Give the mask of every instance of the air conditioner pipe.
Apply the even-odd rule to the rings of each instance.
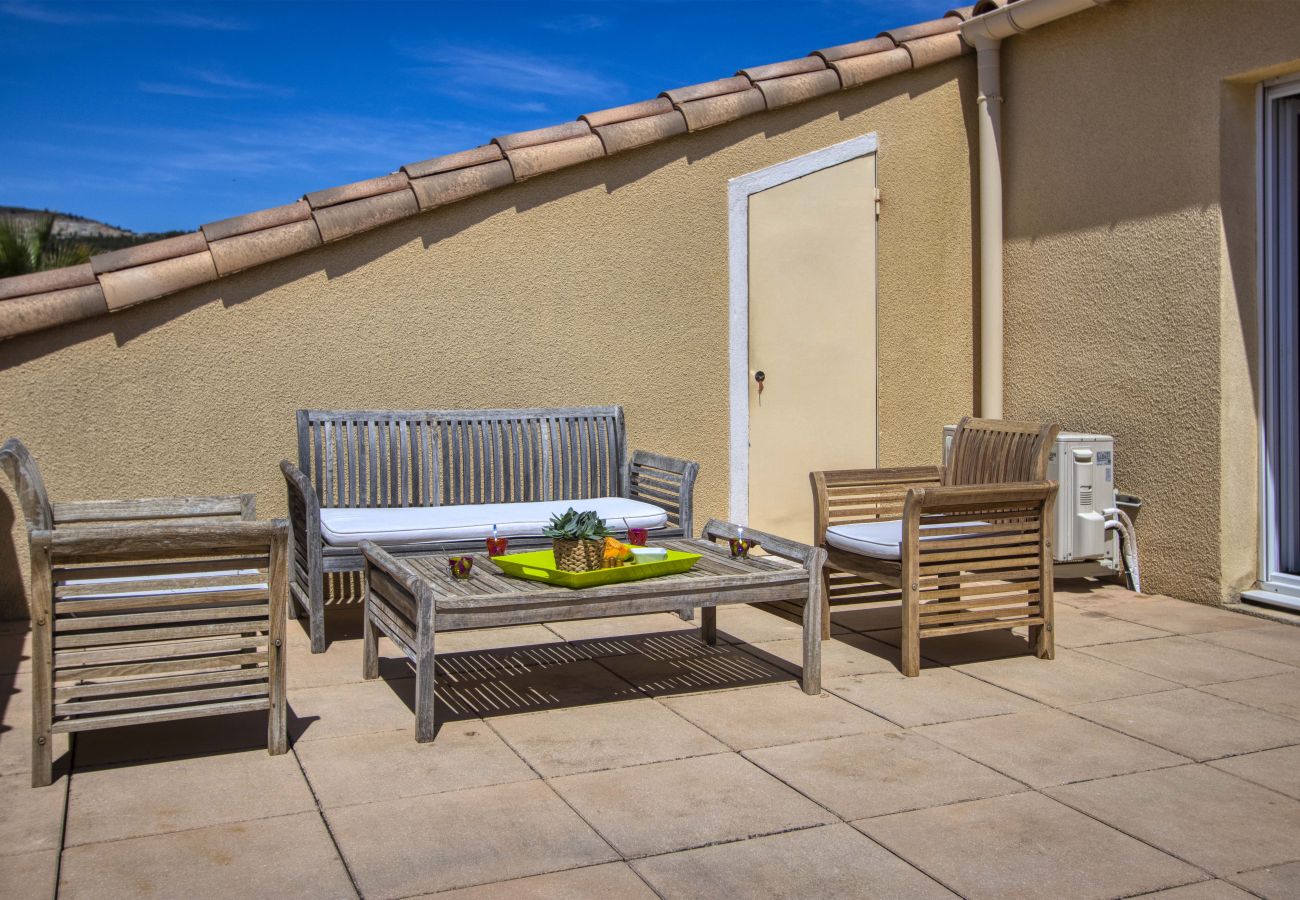
[[[1129,589],[1141,594],[1141,585],[1135,529],[1129,516],[1121,509],[1114,507],[1103,511],[1106,521],[1104,526],[1105,532],[1116,531],[1120,539],[1123,565]]]
[[[978,89],[980,264],[980,416],[997,419],[1003,418],[1004,350],[1003,299],[1003,250],[1004,228],[1001,135],[1001,108],[1003,101],[1001,89],[1000,49],[1003,39],[1110,0],[1020,0],[999,6],[996,0],[983,0],[975,6],[979,13],[961,26],[962,39],[977,50]]]

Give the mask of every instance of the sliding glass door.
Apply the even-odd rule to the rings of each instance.
[[[1262,486],[1262,586],[1278,595],[1271,602],[1300,609],[1300,278],[1298,245],[1300,228],[1300,80],[1268,87],[1264,93],[1262,208],[1262,236],[1264,404]]]

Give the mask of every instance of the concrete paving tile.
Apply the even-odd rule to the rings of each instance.
[[[962,665],[961,670],[980,679],[1052,706],[1063,706],[1175,689],[1177,684],[1065,648],[1058,648],[1055,660],[1044,660],[1031,656],[989,660]]]
[[[1233,876],[1233,880],[1243,887],[1268,900],[1290,900],[1300,896],[1300,861],[1286,864],[1271,866]]]
[[[512,749],[545,777],[622,767],[716,753],[727,749],[723,744],[648,697],[605,704],[493,718],[492,726]]]
[[[643,656],[653,659],[675,659],[702,656],[725,650],[725,645],[731,643],[721,635],[719,639],[720,646],[716,650],[703,642],[697,629],[662,631],[649,634],[615,635],[570,641],[562,646],[584,658],[593,659],[627,656]]]
[[[331,642],[324,653],[311,654],[309,644],[301,646],[290,645],[286,667],[286,684],[291,691],[301,688],[362,682],[362,642],[357,640]],[[414,674],[408,662],[392,642],[386,638],[380,638],[380,673],[387,678],[409,677]]]
[[[699,631],[699,621],[685,621],[675,613],[653,613],[640,615],[607,617],[548,623],[545,627],[565,640],[576,641],[613,637],[654,634],[679,631]]]
[[[51,850],[0,856],[0,883],[6,896],[28,900],[54,900],[59,859],[59,850]]]
[[[1300,800],[1300,746],[1290,746],[1211,761],[1207,765]]]
[[[557,778],[550,784],[625,857],[645,856],[831,822],[833,816],[735,754],[709,756]]]
[[[1300,626],[1270,623],[1256,628],[1209,632],[1196,634],[1196,639],[1245,652],[1300,668]]]
[[[1017,634],[1012,629],[990,631],[923,639],[920,648],[923,666],[937,664],[949,666],[979,661],[1008,658],[1018,659],[1033,654],[1023,633]],[[870,637],[897,647],[901,640],[901,631],[897,628],[871,632]]]
[[[1275,713],[1300,719],[1300,670],[1283,674],[1202,686],[1201,690],[1211,694]]]
[[[1163,890],[1142,895],[1143,900],[1250,900],[1254,895],[1241,890],[1224,881],[1218,879]]]
[[[1184,636],[1172,636],[1148,640],[1089,647],[1082,652],[1184,685],[1195,686],[1291,672],[1299,674],[1296,669],[1284,664]]]
[[[469,673],[442,673],[437,689],[439,702],[448,715],[460,718],[499,716],[592,704],[601,704],[643,697],[636,689],[601,665],[590,661],[580,660],[569,664],[562,665]],[[440,709],[439,721],[446,721]]]
[[[1186,758],[1058,710],[1041,709],[1003,716],[948,723],[917,729],[917,733],[1033,787],[1038,788],[1187,763]]]
[[[898,648],[864,635],[849,633],[835,636],[822,643],[822,678],[831,678],[850,675],[899,671],[900,659]],[[803,647],[802,639],[790,639],[743,646],[746,650],[765,662],[785,669],[793,674],[801,672]]]
[[[1020,784],[913,732],[899,731],[854,736],[748,751],[744,756],[845,819],[865,818],[1024,790]]]
[[[414,722],[413,702],[414,692],[414,678],[386,679],[376,680],[298,689],[290,694],[290,703],[298,719],[290,723],[290,735],[298,742],[356,734],[411,728]]]
[[[24,672],[0,676],[0,776],[26,774],[30,777],[32,740],[31,679],[30,673]],[[69,761],[70,738],[67,734],[52,735],[52,753],[56,774],[66,771]]]
[[[218,754],[242,750],[260,749],[265,754],[267,743],[267,713],[259,711],[88,731],[77,735],[76,760],[78,768],[186,756],[207,758]],[[290,734],[294,729],[295,711],[292,700],[289,705]]]
[[[31,672],[31,635],[28,624],[24,621],[19,628],[8,628],[0,632],[0,676],[22,672]]]
[[[874,839],[966,898],[1071,898],[1075,900],[1127,896],[1204,879],[1202,872],[1036,792],[1022,793],[882,817],[852,823]]]
[[[77,768],[71,780],[68,802],[69,812],[65,846],[149,835],[314,810],[315,802],[293,754],[274,756],[257,750],[94,769]]]
[[[734,643],[754,643],[801,638],[803,628],[801,623],[761,608],[742,604],[719,607],[717,621],[719,637],[724,638]],[[850,630],[832,620],[832,634],[846,634]]]
[[[315,812],[72,847],[63,852],[58,895],[66,900],[139,900],[143,898],[238,898],[282,896],[300,898],[356,898],[356,894],[320,816]]]
[[[737,648],[720,644],[697,656],[660,657],[643,654],[633,654],[603,658],[600,662],[646,695],[663,696],[682,693],[723,690],[762,684],[789,683],[795,680],[790,673],[760,660]]]
[[[435,895],[442,900],[577,900],[581,898],[615,898],[619,900],[652,900],[657,896],[626,863],[617,862],[540,875],[449,891]]]
[[[1188,688],[1179,690],[1073,706],[1071,711],[1087,719],[1195,760],[1201,761],[1300,743],[1300,721],[1277,715]]]
[[[1300,832],[1300,802],[1205,765],[1189,765],[1046,789],[1047,794],[1168,852],[1216,874],[1223,875],[1295,860],[1300,854],[1296,837]]]
[[[1168,598],[1157,598],[1145,602],[1123,603],[1111,603],[1103,605],[1100,610],[1109,616],[1180,634],[1194,634],[1234,629],[1252,629],[1266,627],[1273,623],[1260,618],[1204,605]]]
[[[894,600],[831,607],[832,625],[839,625],[854,631],[865,632],[899,628],[901,619],[901,604]]]
[[[63,829],[64,809],[68,783],[66,778],[57,779],[53,784],[45,787],[32,788],[29,773],[0,776],[0,840],[0,855],[26,853],[59,849]]]
[[[937,900],[956,896],[937,883],[848,825],[835,824],[637,860],[632,864],[664,897],[705,900],[724,897],[817,898],[879,898],[883,900]]]
[[[901,726],[907,727],[995,715],[1040,708],[1040,704],[979,680],[956,669],[937,667],[926,670],[920,677],[908,678],[897,672],[849,676],[824,680],[823,689]]]
[[[437,648],[439,655],[446,653],[454,654],[501,649],[517,649],[561,642],[562,638],[542,624],[525,625],[441,632],[437,633]]]
[[[538,776],[486,725],[477,720],[443,723],[433,742],[417,743],[413,728],[300,742],[294,750],[322,807],[340,806],[533,779]]]
[[[892,724],[826,692],[816,697],[807,695],[795,684],[776,684],[740,689],[736,691],[665,697],[660,702],[737,750],[786,744],[859,733],[894,729]]]
[[[330,828],[364,897],[393,898],[488,883],[616,860],[618,855],[542,781],[529,781],[336,808],[325,811]]]
[[[1096,610],[1079,609],[1065,605],[1058,605],[1055,611],[1055,637],[1058,647],[1073,648],[1141,640],[1166,636],[1169,632],[1106,615]]]

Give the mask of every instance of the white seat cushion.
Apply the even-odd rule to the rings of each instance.
[[[322,537],[332,546],[355,546],[363,540],[392,544],[431,543],[485,539],[491,535],[494,523],[499,537],[538,537],[553,515],[563,514],[570,506],[579,511],[595,510],[611,528],[622,531],[625,527],[656,529],[667,525],[667,513],[658,506],[627,498],[604,497],[584,500],[394,508],[321,508]]]
[[[885,520],[832,526],[828,528],[825,537],[826,543],[839,550],[880,559],[897,560],[901,558],[902,520]],[[926,530],[941,526],[921,524],[920,531],[920,541],[937,541],[971,536],[959,534],[926,536]],[[986,524],[982,522],[969,522],[962,525],[976,526]]]

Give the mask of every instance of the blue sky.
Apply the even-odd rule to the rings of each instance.
[[[0,0],[0,66],[5,126],[0,132],[0,204],[58,209],[139,231],[181,229],[297,199],[306,192],[390,172],[403,164],[484,143],[496,135],[567,121],[585,112],[652,97],[664,89],[731,75],[737,68],[804,55],[813,49],[873,36],[884,28],[936,17],[949,7],[930,0],[861,0],[565,2],[244,3],[40,2]]]

